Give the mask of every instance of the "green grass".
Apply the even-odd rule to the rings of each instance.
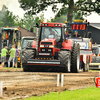
[[[4,67],[1,69],[21,69],[23,68],[18,68],[8,67]]]
[[[22,100],[100,100],[100,88],[92,87],[87,87],[89,88],[79,90],[67,91],[69,90],[61,92],[60,96],[58,93],[59,92],[53,92],[39,97],[35,97],[35,96],[28,98]]]
[[[91,71],[99,72],[100,70],[99,69],[97,70],[88,70]]]
[[[23,69],[21,68],[17,68],[9,67],[9,68],[7,67],[3,67],[3,69]]]

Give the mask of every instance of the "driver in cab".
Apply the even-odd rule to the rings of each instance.
[[[53,29],[49,28],[50,34],[48,35],[53,35],[55,39],[56,38],[57,40],[57,36],[55,32],[51,30]]]
[[[80,35],[79,35],[77,30],[76,30],[74,35],[73,36],[73,37],[77,37],[81,38]]]

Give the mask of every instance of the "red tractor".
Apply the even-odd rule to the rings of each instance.
[[[42,21],[41,26],[37,25],[37,40],[32,42],[31,45],[31,47],[26,49],[23,54],[23,69],[25,72],[28,71],[34,71],[38,69],[44,70],[46,71],[50,71],[50,69],[54,69],[51,71],[57,71],[59,69],[60,72],[74,72],[74,73],[78,72],[83,69],[86,71],[83,60],[83,56],[81,55],[80,54],[80,47],[79,42],[81,41],[82,43],[82,38],[74,39],[76,38],[65,38],[65,31],[67,27],[66,24],[60,23],[43,23]],[[80,58],[82,63],[80,67]],[[76,41],[74,40],[78,40],[78,44]]]

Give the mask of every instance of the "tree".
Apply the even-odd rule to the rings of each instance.
[[[48,6],[52,6],[52,11],[57,12],[57,16],[61,16],[63,14],[67,14],[67,20],[71,22],[72,22],[73,14],[75,12],[81,13],[83,15],[87,15],[94,11],[99,14],[100,14],[100,9],[99,11],[100,7],[100,0],[95,0],[95,3],[94,0],[78,0],[75,4],[74,0],[18,0],[20,4],[21,8],[23,8],[23,9],[28,11],[26,12],[32,15],[39,13],[41,11],[45,10]],[[61,4],[62,6],[60,9],[59,7],[58,9],[57,4]]]
[[[39,17],[37,16],[33,16],[28,14],[24,14],[24,18],[20,20],[20,24],[22,24],[18,26],[21,26],[29,30],[31,29],[32,26],[33,28],[33,24],[35,26],[37,22],[40,26],[41,20],[44,20],[44,15],[42,13]]]
[[[75,6],[80,13],[82,13],[82,15],[86,15],[86,16],[91,14],[91,12],[95,12],[99,14],[100,14],[100,0],[94,0],[96,1],[92,0],[80,0],[76,2],[75,5]]]
[[[4,26],[4,24],[1,20],[1,17],[0,19],[0,27]]]
[[[61,15],[60,17],[56,17],[53,19],[51,19],[51,22],[54,22],[63,23],[67,20],[66,15]]]
[[[13,15],[13,13],[9,11],[7,7],[4,5],[3,4],[2,10],[0,12],[0,27],[4,27],[9,26],[10,27],[19,25],[17,24],[18,22],[18,16]]]
[[[2,19],[1,21],[5,24],[3,24],[4,28],[6,26],[13,27],[11,26],[16,26],[15,20],[16,16],[13,15],[13,13],[7,10],[5,15]]]
[[[55,18],[53,20],[52,18],[50,22],[56,22],[63,23],[68,20],[67,19],[66,16],[68,15],[62,15],[59,17],[55,16]],[[81,13],[77,12],[79,13],[74,13],[73,16],[74,14],[73,19],[74,20],[75,19],[79,19],[84,20],[84,19]]]

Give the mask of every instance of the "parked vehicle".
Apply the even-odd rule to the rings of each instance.
[[[32,42],[35,41],[36,41],[36,37],[32,36],[24,36],[23,38],[22,36],[22,41],[21,50],[21,54],[20,52],[21,58],[20,60],[21,64],[21,68],[22,66],[22,62],[23,54],[26,49],[27,48],[31,48],[32,46]]]
[[[5,44],[7,47],[8,52],[10,50],[12,45],[16,45],[15,46],[20,52],[21,50],[21,32],[19,31],[19,27],[14,28],[6,26],[8,27],[4,28],[1,28],[0,35],[0,64],[1,62],[1,49],[4,48]],[[9,57],[9,53],[6,58],[6,64],[5,62],[6,66],[5,64],[6,67],[8,63],[7,64]],[[18,63],[20,63],[20,61],[18,58]]]
[[[100,45],[99,44],[95,44],[94,46],[93,44],[93,56],[91,57],[92,59],[89,65],[90,66],[89,69],[100,69]]]
[[[46,71],[50,71],[50,68],[54,70],[51,71],[58,71],[56,70],[60,69],[60,72],[73,72],[75,73],[83,70],[84,71],[88,71],[89,69],[89,60],[90,56],[92,53],[92,40],[90,36],[90,32],[88,35],[90,37],[85,38],[71,37],[65,38],[65,30],[71,28],[71,30],[86,31],[88,25],[87,23],[79,22],[71,23],[69,27],[68,25],[61,23],[45,23],[41,22],[41,26],[40,27],[37,23],[37,30],[36,34],[37,36],[37,40],[32,42],[32,48],[28,48],[24,51],[23,56],[23,69],[25,72],[28,71],[34,71],[37,69],[42,69],[40,70],[41,72],[44,68]]]

